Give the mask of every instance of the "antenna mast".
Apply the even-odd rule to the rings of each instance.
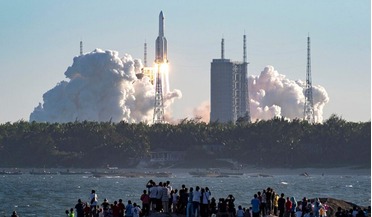
[[[221,59],[224,59],[224,38],[222,38],[221,45]]]
[[[313,124],[315,121],[314,113],[313,98],[312,88],[311,69],[311,64],[310,45],[310,38],[308,35],[307,40],[307,64],[306,83],[305,95],[304,114],[304,120],[306,120],[310,123]]]
[[[144,67],[147,67],[147,44],[145,40],[144,47]]]
[[[251,122],[250,111],[250,101],[248,87],[248,64],[247,60],[246,41],[246,36],[244,33],[243,38],[243,56],[244,74],[244,78],[242,78],[244,82],[243,85],[244,90],[245,94],[245,107],[246,111],[244,115],[244,119],[248,122]]]
[[[80,56],[83,55],[83,43],[84,42],[80,41]]]
[[[243,63],[247,63],[246,48],[246,36],[244,33],[243,38]]]

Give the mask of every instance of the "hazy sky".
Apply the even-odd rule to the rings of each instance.
[[[193,109],[210,99],[210,63],[213,58],[219,58],[221,37],[225,37],[225,58],[242,61],[242,37],[245,31],[247,36],[249,75],[258,75],[267,65],[271,65],[282,74],[293,80],[306,80],[306,37],[310,32],[311,40],[312,77],[313,85],[321,85],[327,90],[330,101],[324,108],[324,120],[334,113],[350,121],[370,121],[371,114],[371,0],[330,0],[300,1],[296,0],[234,1],[200,1],[194,0],[182,1],[102,1],[44,0],[32,1],[2,0],[0,4],[0,46],[2,50],[0,54],[0,124],[8,121],[29,120],[30,114],[42,99],[43,94],[65,78],[64,73],[72,63],[73,57],[79,54],[79,41],[83,40],[85,52],[90,52],[97,48],[115,50],[122,56],[125,52],[136,58],[143,59],[143,43],[147,40],[148,48],[148,63],[154,62],[154,44],[158,31],[158,14],[162,10],[165,17],[165,35],[168,41],[168,57],[170,64],[170,89],[181,89],[183,97],[172,105],[174,118],[191,117]]]

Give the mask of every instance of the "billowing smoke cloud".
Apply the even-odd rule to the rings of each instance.
[[[209,122],[210,118],[210,105],[209,101],[204,101],[196,108],[194,108],[193,112],[193,116],[201,121],[205,122]]]
[[[133,58],[127,54],[120,58],[118,52],[114,51],[97,49],[92,52],[74,58],[73,63],[64,74],[70,81],[62,81],[43,95],[43,104],[40,103],[30,115],[30,121],[45,122],[68,122],[77,120],[80,121],[86,120],[91,121],[114,121],[112,122],[126,121],[130,123],[139,122],[152,122],[153,114],[155,89],[147,77],[143,77],[140,81],[135,74],[140,72],[142,66],[141,61]],[[173,90],[164,97],[165,110],[169,109],[175,98],[180,98],[182,94],[179,90]]]
[[[304,94],[306,87],[306,82],[299,80],[295,81],[287,79],[284,75],[278,73],[273,66],[266,66],[259,76],[250,76],[248,80],[250,100],[250,109],[252,121],[259,119],[269,119],[275,117],[283,117],[291,119],[299,118],[299,119],[303,118],[305,98]],[[329,100],[326,90],[322,86],[314,85],[312,90],[313,94],[314,114],[316,122],[323,122],[323,110],[324,106]]]
[[[266,66],[259,76],[249,76],[248,81],[249,88],[248,90],[250,98],[250,113],[252,121],[259,120],[267,120],[276,117],[284,117],[290,119],[296,119],[294,118],[302,119],[304,114],[304,110],[306,82],[299,80],[295,81],[287,79],[284,75],[278,73],[273,66]],[[313,85],[313,94],[314,114],[316,122],[323,122],[323,109],[325,105],[329,100],[326,90],[321,85]],[[201,118],[203,120],[209,121],[209,115],[210,107],[209,102],[203,102],[198,108],[194,109],[194,117]]]

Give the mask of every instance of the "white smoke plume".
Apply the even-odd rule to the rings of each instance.
[[[304,110],[306,82],[299,80],[295,81],[287,79],[284,74],[279,74],[274,68],[273,66],[268,66],[257,76],[249,76],[248,81],[248,89],[250,100],[250,113],[252,121],[272,119],[274,117],[283,117],[289,119],[302,119],[304,115]],[[316,122],[323,122],[323,109],[325,105],[329,100],[329,98],[325,88],[319,85],[314,85],[312,90],[313,94],[314,114]],[[194,110],[194,117],[199,118],[204,121],[208,122],[209,118],[210,106],[209,102],[204,102]]]
[[[193,115],[196,119],[206,123],[209,122],[210,118],[210,102],[208,101],[203,101],[198,107],[193,109]]]
[[[304,114],[304,110],[306,82],[299,80],[295,81],[287,79],[284,75],[278,73],[273,66],[266,66],[259,76],[250,76],[248,79],[250,102],[250,109],[252,121],[259,119],[270,119],[274,117],[284,117],[290,119],[296,119],[294,118],[302,119]],[[312,90],[313,94],[314,114],[316,122],[323,122],[323,107],[329,100],[326,90],[321,86],[314,84]]]
[[[114,51],[97,49],[92,52],[74,58],[72,66],[68,67],[65,75],[70,81],[62,81],[43,95],[43,104],[39,103],[30,116],[30,121],[45,122],[69,122],[77,120],[81,122],[85,120],[103,122],[107,121],[118,122],[123,120],[130,123],[143,122],[152,123],[155,91],[154,85],[151,84],[148,78],[144,76],[140,81],[135,74],[140,72],[142,65],[140,60],[134,59],[126,53],[123,58],[120,58],[118,52]],[[175,98],[181,98],[182,93],[178,90],[174,90],[167,94],[164,100],[165,109],[169,109]]]

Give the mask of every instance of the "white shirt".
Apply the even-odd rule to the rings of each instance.
[[[139,217],[141,210],[138,206],[132,208],[133,217]]]
[[[93,203],[91,203],[91,205],[96,206],[97,204],[97,194],[94,193],[93,195],[93,192],[90,196],[90,201],[89,202],[93,201],[91,200],[94,199]]]

